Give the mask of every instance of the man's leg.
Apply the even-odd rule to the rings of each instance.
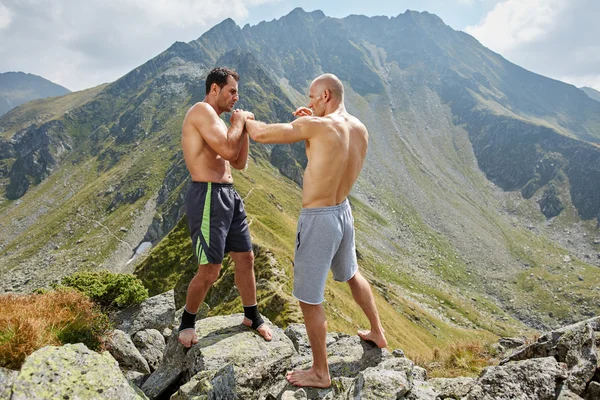
[[[303,386],[323,388],[329,387],[331,383],[328,367],[326,343],[327,324],[323,307],[321,304],[315,305],[300,302],[311,347],[313,356],[313,366],[308,370],[295,370],[287,374],[286,378],[293,386]]]
[[[370,286],[366,279],[357,271],[356,273],[348,282],[352,292],[354,299],[366,315],[370,322],[371,327],[371,331],[358,331],[358,335],[364,340],[374,342],[378,347],[383,348],[387,346],[387,341],[385,337],[383,328],[380,321],[374,298],[372,294]]]
[[[214,282],[218,279],[221,267],[221,264],[206,264],[198,266],[198,271],[188,286],[185,309],[189,313],[196,314],[208,291]],[[180,332],[178,336],[178,341],[186,347],[190,347],[198,341],[195,329],[185,329]]]
[[[253,306],[257,304],[256,291],[256,283],[253,266],[254,262],[254,256],[252,251],[248,252],[230,252],[230,256],[235,264],[235,284],[239,291],[243,306]],[[268,342],[272,339],[272,332],[268,325],[264,324],[256,329]],[[253,322],[249,318],[244,318],[243,323],[245,325],[251,327]]]

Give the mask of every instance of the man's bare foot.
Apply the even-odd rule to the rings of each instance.
[[[187,348],[188,348],[197,343],[198,343],[198,338],[195,329],[189,328],[190,329],[185,329],[178,333],[178,340],[181,344]]]
[[[376,344],[379,348],[383,348],[387,347],[387,341],[385,337],[383,329],[380,333],[378,333],[371,331],[362,331],[362,330],[357,332],[357,333],[362,339],[366,341],[370,341]]]
[[[267,341],[271,341],[272,339],[272,332],[269,326],[265,323],[258,327],[257,332]],[[243,324],[248,327],[252,327],[252,321],[244,316]]]
[[[318,375],[312,368],[308,370],[295,370],[287,373],[286,378],[290,384],[300,387],[305,387],[326,388],[331,386],[331,382],[329,374],[323,375]]]

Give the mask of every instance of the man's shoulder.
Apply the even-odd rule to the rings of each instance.
[[[196,118],[194,119],[207,117],[211,118],[214,117],[218,117],[212,106],[205,102],[197,102],[189,109],[186,118]]]

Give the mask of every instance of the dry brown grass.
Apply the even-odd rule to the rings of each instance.
[[[26,357],[36,350],[47,345],[59,345],[67,343],[83,343],[92,349],[98,349],[102,346],[100,338],[111,328],[107,317],[100,312],[99,308],[84,295],[74,290],[59,290],[42,294],[20,295],[4,295],[0,297],[0,366],[12,369],[19,369]]]
[[[493,357],[489,348],[479,343],[472,342],[470,343],[459,343],[452,345],[446,349],[434,349],[432,358],[427,358],[420,356],[415,356],[412,360],[418,365],[426,369],[428,372],[429,377],[451,377],[468,376],[473,377],[478,375],[485,366],[494,365],[498,362]]]

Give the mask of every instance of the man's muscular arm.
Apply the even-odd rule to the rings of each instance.
[[[246,168],[248,159],[249,147],[249,137],[247,132],[245,128],[241,138],[242,145],[240,151],[236,160],[230,161],[230,165],[235,169],[242,170]]]
[[[241,139],[244,129],[246,115],[242,115],[243,111],[236,111],[232,114],[231,125],[228,130],[214,110],[209,104],[203,103],[197,103],[190,112],[190,121],[199,132],[210,147],[225,160],[229,161],[237,159],[243,144]]]
[[[301,117],[291,123],[265,124],[265,123],[249,120],[246,123],[246,128],[251,138],[257,142],[265,144],[287,144],[311,139],[315,133],[320,123],[319,118],[313,117]]]

